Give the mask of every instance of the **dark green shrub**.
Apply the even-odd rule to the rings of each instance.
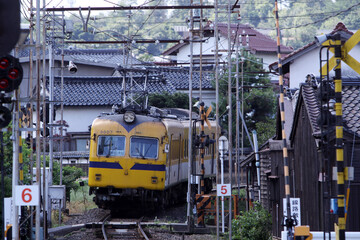
[[[272,226],[271,215],[259,204],[255,204],[254,208],[249,211],[241,212],[237,218],[232,221],[232,239],[251,240],[269,240],[271,237],[271,232]]]

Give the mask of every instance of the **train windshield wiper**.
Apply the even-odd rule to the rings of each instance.
[[[144,155],[146,156],[148,152],[152,146],[153,145],[149,145],[147,149],[146,150]],[[151,157],[151,156],[150,155],[150,157]]]
[[[109,145],[107,156],[106,154],[107,159],[111,154],[112,138],[110,136],[110,141],[108,147]]]
[[[145,156],[138,150],[140,149],[136,147],[136,150],[141,158],[144,159],[145,159]]]

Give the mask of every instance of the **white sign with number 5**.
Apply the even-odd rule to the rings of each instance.
[[[231,185],[229,184],[217,184],[217,196],[230,196],[231,194]]]
[[[18,206],[38,206],[39,202],[39,190],[37,185],[20,185],[15,187],[16,191],[15,200],[15,205]]]

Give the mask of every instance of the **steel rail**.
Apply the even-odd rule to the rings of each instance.
[[[137,222],[138,231],[141,236],[146,240],[150,240],[149,239],[144,231],[141,226],[141,222],[143,218],[142,216]]]
[[[109,215],[111,214],[107,215],[104,219],[102,223],[101,230],[102,228],[102,232],[104,239],[105,240],[107,240],[108,239],[106,233],[105,228],[105,224],[107,221],[109,217],[110,219],[111,215]]]

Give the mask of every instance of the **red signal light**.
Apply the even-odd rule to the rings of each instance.
[[[19,89],[18,88],[22,81],[23,75],[23,70],[21,64],[20,64],[18,59],[13,57],[14,56],[9,55],[1,56],[0,54],[0,91],[10,92],[14,90]]]
[[[10,63],[8,59],[6,58],[2,58],[0,61],[0,69],[5,69],[9,67]]]
[[[3,78],[0,80],[0,89],[3,90],[7,89],[9,86],[9,81],[7,79]]]
[[[13,68],[9,70],[8,74],[9,78],[13,79],[17,79],[19,75],[19,70],[15,68]]]

